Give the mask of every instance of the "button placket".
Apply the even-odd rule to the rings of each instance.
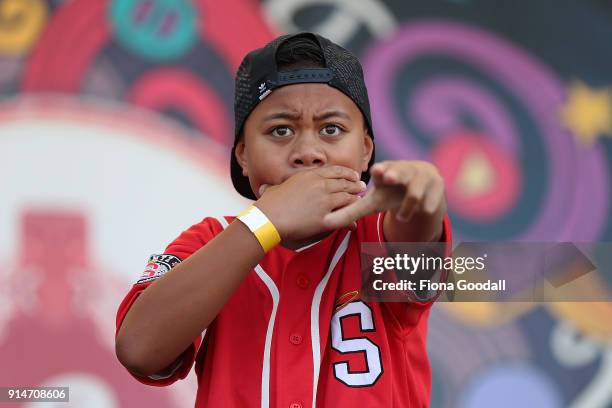
[[[303,274],[299,274],[296,279],[296,283],[298,287],[302,289],[306,289],[309,285],[310,284],[310,280],[307,276]]]
[[[295,345],[299,345],[302,343],[303,337],[300,335],[296,333],[294,333],[290,335],[290,342]]]
[[[283,286],[284,290],[277,314],[285,319],[280,319],[278,328],[280,336],[288,340],[290,344],[285,343],[285,352],[277,361],[286,373],[289,361],[293,365],[297,361],[307,358],[311,368],[311,358],[310,353],[304,353],[304,345],[310,338],[305,334],[309,333],[309,312],[302,305],[310,305],[312,301],[312,295],[313,283],[317,280],[316,273],[321,267],[318,262],[302,257],[296,257],[287,264],[284,275],[285,282]],[[310,385],[304,383],[302,387],[292,387],[293,391],[289,393],[280,392],[279,397],[289,408],[305,408],[302,398],[309,393]],[[291,370],[291,372],[277,377],[277,384],[282,387],[289,383],[294,384],[297,378],[297,370]]]

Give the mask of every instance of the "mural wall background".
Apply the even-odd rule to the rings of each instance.
[[[126,289],[139,276],[149,255],[161,249],[185,228],[207,215],[234,214],[246,205],[229,184],[228,161],[233,125],[232,101],[233,75],[244,53],[283,32],[315,30],[357,53],[363,64],[371,100],[378,159],[420,158],[436,162],[446,180],[451,215],[457,240],[612,241],[612,53],[612,5],[606,1],[550,0],[523,2],[472,0],[270,0],[262,2],[243,0],[71,0],[0,0],[0,256],[4,260],[0,275],[0,385],[71,385],[71,406],[114,407],[145,404],[158,407],[189,406],[195,397],[194,377],[165,389],[145,387],[131,380],[113,357],[114,312]],[[438,304],[431,317],[429,348],[433,369],[432,407],[530,406],[537,407],[612,407],[612,304],[585,302],[536,304]]]

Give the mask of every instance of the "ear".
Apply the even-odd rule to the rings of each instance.
[[[247,164],[248,164],[246,152],[246,145],[243,137],[237,144],[235,150],[235,156],[239,165],[241,166],[243,176],[248,176],[248,168]]]
[[[362,172],[367,171],[370,160],[373,153],[373,148],[374,146],[372,138],[370,136],[367,127],[364,132],[363,138],[364,146],[362,161]]]

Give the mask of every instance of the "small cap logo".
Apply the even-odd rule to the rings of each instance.
[[[262,82],[259,86],[258,88],[259,90],[259,100],[263,100],[267,95],[271,93],[271,91],[270,89],[266,89],[266,82]]]

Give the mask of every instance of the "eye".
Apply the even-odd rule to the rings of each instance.
[[[271,131],[271,134],[276,137],[282,138],[286,137],[291,136],[293,132],[292,131],[288,126],[278,126]]]
[[[321,133],[326,136],[339,136],[342,131],[342,129],[337,125],[333,124],[329,124],[322,128]]]

